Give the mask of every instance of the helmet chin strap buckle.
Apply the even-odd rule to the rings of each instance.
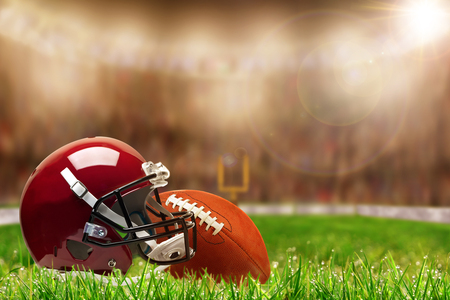
[[[155,247],[153,249],[149,255],[149,258],[159,262],[168,262],[176,260],[181,258],[186,255],[185,251],[184,234],[178,234],[173,237],[159,244]],[[189,248],[190,254],[191,258],[194,254],[194,250],[191,248]]]
[[[156,177],[149,180],[153,185],[154,188],[157,188],[166,186],[169,183],[165,180],[170,177],[170,173],[168,169],[160,162],[156,164],[150,161],[142,164],[142,168],[146,174],[147,175],[151,175],[155,173]]]

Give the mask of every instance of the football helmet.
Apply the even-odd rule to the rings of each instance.
[[[146,162],[136,150],[124,142],[112,138],[102,137],[95,137],[77,140],[58,149],[42,161],[33,172],[25,185],[20,202],[20,224],[26,245],[33,259],[38,266],[62,270],[91,270],[98,274],[109,274],[114,267],[126,273],[132,262],[132,258],[135,253],[148,261],[161,265],[168,265],[185,262],[194,256],[196,248],[196,234],[195,219],[192,212],[169,213],[161,204],[157,188],[165,186],[170,173],[161,163]],[[157,222],[152,222],[149,214],[155,215]],[[157,239],[168,236],[164,242],[158,243]],[[189,230],[193,231],[193,239],[189,240]],[[164,228],[162,232],[157,228]]]

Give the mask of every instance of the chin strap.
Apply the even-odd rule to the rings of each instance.
[[[153,249],[149,255],[149,259],[150,258],[157,261],[168,261],[179,258],[184,256],[185,251],[184,234],[178,234],[173,237],[159,244]],[[191,258],[194,254],[193,248],[188,248],[190,249],[190,254]]]
[[[144,241],[152,250],[147,256],[153,260],[170,262],[186,255],[184,245],[184,233],[180,233],[159,244],[154,240]],[[65,168],[61,173],[75,195],[86,202],[89,206],[94,207],[98,199],[88,191],[87,187],[73,175],[69,168]],[[155,182],[158,186],[164,186],[168,183],[164,180],[169,177],[169,171],[161,163],[155,164],[149,162],[142,165],[145,172],[148,175],[156,173],[156,177],[150,180]],[[98,212],[122,227],[127,228],[126,220],[120,215],[116,213],[103,203],[98,206]],[[101,238],[105,237],[107,233],[107,229],[102,226],[87,222],[84,231],[90,236]],[[149,202],[162,213],[171,218],[175,217],[152,198],[149,193],[145,200]],[[139,238],[151,236],[145,231],[139,231],[135,233]],[[170,265],[160,265],[158,270],[163,270]],[[132,227],[139,226],[132,221]],[[191,257],[194,251],[190,249]],[[153,189],[157,187],[152,186]]]

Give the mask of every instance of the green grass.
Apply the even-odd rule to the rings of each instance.
[[[285,216],[281,217],[253,216],[253,220],[260,230],[266,244],[272,265],[272,276],[266,284],[262,285],[251,279],[239,286],[224,283],[216,284],[206,276],[201,280],[184,279],[178,280],[166,274],[158,277],[151,272],[149,277],[137,276],[138,282],[129,282],[129,276],[116,275],[116,279],[103,282],[93,277],[82,278],[80,274],[60,274],[31,265],[17,225],[3,226],[0,238],[0,282],[0,299],[450,299],[449,255],[450,225],[350,216]],[[136,261],[133,274],[147,274],[153,267]]]
[[[22,235],[21,230],[19,225],[13,224],[15,225],[10,225],[0,226],[0,276],[2,276],[7,272],[12,269],[23,266],[28,266],[31,262],[31,258],[25,245]]]
[[[450,224],[442,224],[357,216],[281,216],[277,217],[257,216],[251,216],[262,234],[268,250],[270,261],[285,261],[285,253],[287,249],[295,247],[296,251],[308,259],[328,260],[333,251],[336,264],[344,266],[350,256],[363,250],[370,261],[379,261],[389,252],[402,267],[406,267],[410,263],[422,260],[426,254],[430,257],[439,256],[445,257],[450,250]]]

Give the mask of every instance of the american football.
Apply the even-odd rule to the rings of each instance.
[[[249,274],[255,279],[259,279],[260,283],[265,283],[270,276],[270,265],[266,248],[263,240],[259,231],[252,221],[240,208],[228,201],[216,195],[202,191],[190,190],[180,190],[161,193],[160,198],[163,206],[171,212],[182,211],[190,211],[194,212],[197,228],[197,251],[194,257],[186,263],[172,265],[169,270],[173,276],[180,278],[188,274],[195,274],[199,279],[206,271],[218,282],[223,278],[227,282],[231,281],[238,283]],[[190,241],[192,238],[192,232],[190,232]]]

